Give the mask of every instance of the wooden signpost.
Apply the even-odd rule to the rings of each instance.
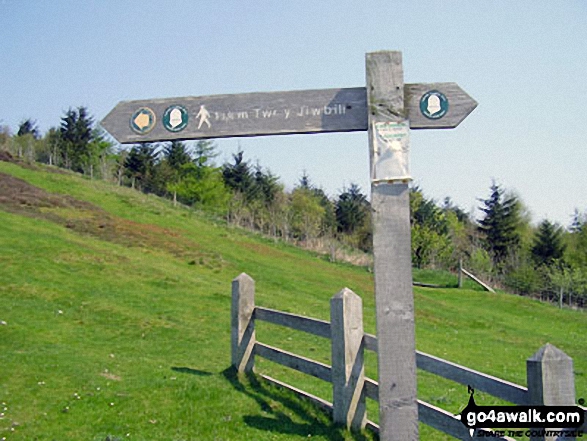
[[[416,367],[414,305],[412,287],[411,240],[408,184],[411,179],[409,167],[409,129],[455,128],[478,104],[455,83],[404,84],[401,52],[384,51],[366,54],[366,87],[175,98],[120,102],[100,123],[119,143],[127,143],[304,133],[368,131],[371,172],[371,204],[373,212],[373,241],[379,377],[380,440],[409,441],[418,439],[418,418],[416,388]]]

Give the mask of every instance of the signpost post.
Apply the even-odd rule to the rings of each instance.
[[[455,83],[404,84],[401,52],[384,51],[366,54],[366,87],[175,98],[120,102],[100,123],[119,143],[125,143],[304,133],[368,131],[371,173],[371,204],[373,212],[373,238],[379,381],[380,439],[396,441],[418,440],[414,306],[412,287],[411,240],[408,184],[411,179],[409,165],[409,129],[455,128],[478,104]]]
[[[417,403],[414,304],[412,286],[410,212],[408,183],[410,179],[408,158],[409,146],[409,129],[404,101],[404,90],[402,60],[400,52],[380,52],[366,55],[366,67],[369,113],[369,140],[371,171],[371,201],[373,229],[373,242],[379,381],[379,411],[380,438],[386,440],[418,440],[418,414]]]

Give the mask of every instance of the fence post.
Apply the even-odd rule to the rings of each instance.
[[[333,399],[333,418],[335,423],[343,424],[350,428],[359,430],[365,427],[366,421],[366,414],[364,384],[364,356],[362,299],[351,290],[345,288],[331,298],[331,344]]]
[[[546,344],[527,360],[528,405],[575,405],[575,390],[573,368],[573,360],[561,350],[550,344]],[[532,441],[548,441],[555,440],[555,437],[534,436],[529,439]]]
[[[245,273],[242,273],[232,281],[231,333],[231,355],[232,365],[235,366],[239,373],[247,373],[253,371],[254,363],[254,351],[255,339],[254,319],[253,315],[255,307],[254,294],[255,296],[255,283],[253,279]]]

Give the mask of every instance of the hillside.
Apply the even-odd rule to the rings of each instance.
[[[147,440],[269,440],[314,439],[370,439],[371,435],[354,435],[335,427],[321,413],[290,395],[250,380],[238,381],[230,369],[230,283],[239,273],[246,272],[256,280],[258,305],[329,320],[329,299],[345,285],[363,297],[366,332],[375,332],[372,276],[362,268],[330,263],[320,256],[229,227],[195,211],[173,207],[169,201],[61,171],[0,161],[0,418],[0,439]],[[587,397],[587,317],[584,312],[565,310],[524,298],[475,290],[415,288],[417,349],[520,384],[525,384],[525,360],[548,341],[575,359],[577,397]],[[329,363],[329,342],[268,325],[259,327],[257,337],[261,341]],[[463,408],[468,397],[466,388],[422,374],[419,378],[419,397],[455,413]],[[330,400],[327,384],[261,361],[258,369]],[[421,439],[447,439],[430,429],[421,428]],[[434,282],[437,275],[415,272],[420,281]],[[375,358],[368,358],[368,375],[375,377]],[[371,405],[369,419],[377,420],[376,408]]]

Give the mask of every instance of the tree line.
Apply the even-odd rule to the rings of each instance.
[[[331,198],[304,173],[292,191],[286,191],[277,176],[267,169],[246,159],[243,150],[233,154],[231,160],[219,165],[214,162],[218,154],[214,141],[149,143],[140,143],[126,149],[119,148],[99,129],[85,107],[65,111],[58,127],[51,128],[42,136],[32,118],[22,121],[14,135],[7,127],[0,128],[0,148],[25,161],[35,161],[81,173],[91,179],[101,179],[170,199],[176,204],[182,204],[222,216],[228,223],[260,232],[270,237],[295,243],[326,252],[332,260],[344,258],[367,262],[372,249],[371,209],[368,199],[359,186],[352,184]],[[479,219],[464,211],[447,198],[441,203],[429,198],[416,186],[410,190],[413,265],[417,267],[456,270],[460,264],[494,284],[523,295],[534,295],[563,304],[584,306],[587,301],[587,214],[576,210],[568,228],[544,219],[535,228],[520,197],[493,181],[487,197],[479,199]]]

